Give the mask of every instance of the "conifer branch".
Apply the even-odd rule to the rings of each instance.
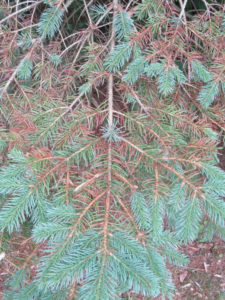
[[[92,29],[92,20],[90,16],[89,9],[88,11],[88,7],[90,4],[89,2],[89,5],[87,6],[86,0],[83,0],[85,10],[88,17],[89,23],[89,25]]]
[[[108,227],[109,218],[110,204],[112,195],[111,192],[112,170],[112,141],[110,140],[108,144],[108,188],[105,206],[105,211],[104,232],[104,236],[103,247],[106,252],[107,250]],[[113,91],[114,83],[113,74],[109,74],[108,85],[108,123],[109,131],[113,131],[113,98],[114,96]],[[111,37],[111,46],[110,50],[113,51],[115,46],[115,36],[114,21],[117,13],[118,5],[118,0],[113,0],[113,21]]]
[[[92,184],[93,184],[94,181],[104,175],[104,173],[98,173],[96,174],[92,177],[93,178],[87,180],[78,186],[74,189],[74,193],[78,193],[80,191],[86,186]]]
[[[152,118],[154,118],[154,121],[161,130],[167,135],[169,134],[164,130],[160,124],[154,117],[155,116],[151,116],[151,112],[150,114],[151,108],[148,108],[150,107],[144,105],[140,99],[138,95],[133,89],[134,88],[130,87],[129,88],[132,94],[135,98],[135,99],[140,106],[142,110],[143,111]]]
[[[71,231],[69,235],[69,238],[72,238],[77,229],[77,227],[80,223],[82,219],[91,207],[100,199],[104,196],[106,192],[105,191],[103,192],[96,197],[84,208],[82,212],[79,216],[75,224],[72,226]]]
[[[76,290],[77,285],[76,278],[76,276],[74,280],[74,281],[71,287],[69,295],[68,300],[73,300]]]
[[[150,155],[140,148],[134,144],[130,141],[126,139],[123,137],[121,137],[122,142],[123,141],[135,149],[139,152],[143,154],[144,156],[148,157],[155,162],[162,166],[169,171],[173,173],[185,183],[189,186],[190,186],[192,190],[200,195],[203,199],[205,198],[203,193],[200,191],[199,187],[197,187],[190,182],[182,175],[174,169],[163,163],[157,159]]]
[[[143,297],[166,297],[172,300],[174,287],[165,262],[181,265],[187,263],[187,258],[178,252],[178,246],[197,239],[205,217],[208,223],[202,235],[209,240],[215,235],[225,238],[225,209],[224,198],[225,172],[218,167],[218,144],[222,137],[225,107],[221,100],[225,90],[224,69],[220,30],[225,28],[222,7],[218,5],[216,15],[209,13],[215,6],[206,2],[205,26],[210,22],[210,30],[203,31],[198,10],[194,8],[194,17],[187,12],[193,5],[186,0],[180,0],[180,8],[163,0],[124,1],[112,0],[103,1],[79,0],[78,6],[74,0],[15,1],[14,5],[3,5],[3,16],[0,37],[0,54],[3,67],[0,72],[2,104],[0,118],[0,154],[3,158],[0,174],[0,198],[3,204],[0,213],[0,230],[17,231],[16,235],[22,235],[24,226],[33,231],[25,241],[38,243],[28,255],[28,261],[21,268],[11,265],[16,270],[10,275],[12,279],[5,296],[11,299],[50,299],[108,300],[126,297],[130,293]],[[37,258],[38,270],[35,280],[29,276],[29,269],[39,245],[43,251]]]
[[[87,149],[95,143],[96,141],[93,142],[88,144],[83,147],[77,151],[73,152],[71,155],[66,158],[60,159],[62,158],[58,158],[62,161],[57,164],[53,168],[49,170],[44,174],[43,174],[36,184],[34,186],[35,190],[49,175],[54,174],[54,172],[60,168],[65,162],[69,162],[73,157],[81,153],[85,150]],[[37,160],[40,162],[40,161],[49,160],[49,157],[46,159]],[[95,177],[92,179],[96,179],[100,176],[99,175],[98,173],[96,177],[96,174]],[[81,185],[81,186],[78,187],[78,190],[83,187],[83,185],[87,185],[85,184]],[[74,192],[78,191],[75,189],[76,191]],[[37,162],[36,160],[35,163]]]
[[[37,6],[39,4],[43,2],[43,0],[38,0],[40,1],[34,1],[36,2],[32,4],[20,9],[21,10],[17,10],[13,13],[12,13],[6,17],[1,20],[0,21],[0,25],[9,19],[25,11]]]
[[[5,93],[7,93],[7,91],[9,87],[14,80],[16,76],[18,73],[19,69],[21,65],[21,61],[20,63],[16,68],[10,77],[7,82],[4,86],[2,90],[0,92],[0,100],[2,100]],[[31,48],[25,56],[22,61],[29,60],[30,56],[31,58],[32,53],[34,50],[37,44],[40,43],[40,39],[38,38],[34,40],[32,48]]]
[[[126,185],[130,187],[131,191],[134,191],[136,188],[136,186],[135,186],[129,182],[129,180],[125,178],[125,177],[118,173],[119,172],[114,171],[113,173],[115,177],[119,178],[119,179],[125,183],[126,183]]]
[[[140,121],[135,119],[132,117],[128,115],[118,111],[113,110],[115,111],[112,111],[116,114],[123,116],[128,119],[147,130],[147,131],[157,138],[165,149],[168,148],[164,141],[155,131],[144,124]]]
[[[123,202],[119,197],[116,197],[116,198],[118,202],[121,206],[127,215],[134,227],[136,231],[138,236],[141,236],[142,235],[138,228],[138,227],[131,212],[128,209]]]
[[[156,202],[159,196],[159,172],[157,163],[156,162],[154,166],[155,168],[155,200]]]

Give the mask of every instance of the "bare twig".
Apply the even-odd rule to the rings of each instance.
[[[85,0],[83,0],[84,5],[86,13],[87,14],[90,26],[92,27],[92,20],[89,13],[88,6]]]
[[[14,80],[16,76],[18,69],[20,65],[21,64],[19,64],[11,75],[7,82],[0,92],[0,101],[2,100],[3,96],[7,91],[9,87]],[[24,58],[29,58],[31,54],[36,46],[41,40],[40,38],[35,40],[34,39],[34,43],[32,47],[29,51]]]
[[[179,18],[181,21],[182,22],[185,24],[187,23],[186,17],[185,10],[187,3],[188,0],[184,0],[184,4],[182,1],[183,0],[179,0],[180,5],[181,7],[181,11],[179,17]],[[182,21],[182,17],[184,20],[185,21]]]
[[[207,14],[210,15],[210,12],[209,5],[206,0],[202,0],[206,7]]]
[[[43,2],[42,1],[42,0],[36,2],[35,3],[30,5],[31,6],[27,6],[19,10],[17,10],[13,13],[9,15],[0,21],[0,24],[4,23],[5,21],[20,13],[24,11],[29,10],[29,9],[34,7]]]
[[[0,92],[0,99],[1,101],[4,94],[5,94],[8,88],[13,81],[17,73],[18,66],[11,75],[7,82]]]
[[[98,173],[96,174],[91,178],[82,183],[74,189],[74,192],[77,193],[81,191],[84,187],[91,184],[97,179],[101,177],[104,173]]]

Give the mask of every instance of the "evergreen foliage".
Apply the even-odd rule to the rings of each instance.
[[[180,246],[193,241],[199,237],[201,226],[205,225],[203,235],[205,241],[211,240],[215,235],[225,240],[225,172],[218,167],[219,142],[224,136],[225,113],[224,98],[225,87],[224,50],[221,44],[221,30],[224,26],[224,15],[219,5],[216,12],[203,17],[198,11],[186,18],[171,1],[152,0],[128,1],[66,1],[40,0],[30,4],[26,1],[16,7],[9,1],[4,1],[1,19],[0,45],[1,74],[0,147],[2,163],[0,174],[0,228],[3,248],[6,235],[21,234],[28,221],[31,228],[30,238],[41,251],[41,255],[37,255],[36,247],[27,261],[12,272],[4,292],[4,299],[55,299],[103,300],[126,299],[132,294],[149,299],[160,295],[172,300],[175,289],[167,263],[182,266],[188,263],[188,258],[180,252]],[[38,265],[34,275],[29,273],[31,259]]]
[[[19,79],[24,80],[28,80],[31,76],[33,65],[31,61],[27,58],[25,57],[21,62],[19,66],[18,67],[17,74]]]
[[[128,12],[126,11],[121,11],[117,13],[115,18],[114,21],[115,32],[118,40],[127,40],[131,34],[134,28],[133,25],[133,21]]]
[[[44,38],[49,37],[47,38],[52,38],[58,30],[62,22],[62,18],[63,14],[62,10],[57,7],[53,6],[48,8],[41,14],[40,20],[38,24],[38,33]]]
[[[132,51],[132,46],[128,43],[122,43],[118,45],[115,48],[107,58],[105,61],[105,66],[109,71],[113,71],[114,73],[119,70],[129,61]]]
[[[214,100],[218,94],[219,92],[219,85],[218,83],[214,81],[210,81],[204,86],[202,88],[197,99],[201,104],[202,104],[203,108],[208,108]]]
[[[202,82],[206,83],[211,80],[213,76],[212,75],[200,61],[195,60],[193,61],[192,62],[192,67],[194,72],[193,72],[197,79],[198,80],[202,81]]]
[[[158,88],[160,92],[163,96],[167,96],[172,93],[174,92],[176,81],[180,84],[184,84],[186,80],[186,78],[182,71],[177,67],[176,66],[166,67],[166,65],[162,63],[153,63],[152,65],[146,66],[145,71],[147,76],[150,77],[157,77]]]

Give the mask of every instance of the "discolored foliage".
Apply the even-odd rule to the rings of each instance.
[[[172,299],[175,289],[167,264],[185,265],[189,259],[179,251],[180,245],[196,240],[201,232],[205,241],[211,240],[215,235],[225,239],[225,172],[218,167],[219,148],[223,142],[225,128],[224,101],[225,84],[224,21],[224,7],[222,1],[202,1],[197,7],[189,1],[152,0],[134,1],[41,0],[37,1],[9,1],[3,0],[0,5],[0,76],[1,80],[0,99],[0,147],[2,162],[0,174],[0,197],[1,201],[0,224],[3,252],[6,243],[15,232],[22,232],[25,226],[29,227],[28,237],[42,250],[42,254],[35,257],[37,269],[31,276],[29,262],[19,265],[6,283],[4,294],[5,299],[65,299],[94,300],[127,299],[129,293],[149,299],[160,295]],[[38,253],[35,248],[28,261]]]

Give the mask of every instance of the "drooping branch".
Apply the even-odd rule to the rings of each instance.
[[[108,224],[109,218],[110,204],[112,195],[111,195],[112,173],[112,141],[109,141],[108,146],[108,189],[105,206],[105,211],[104,232],[104,236],[103,247],[106,252],[107,250],[107,246]],[[108,85],[108,123],[109,131],[113,130],[113,88],[114,83],[113,74],[109,74]],[[117,12],[118,6],[118,0],[114,0],[113,3],[113,8],[114,12],[113,17],[112,31],[111,38],[111,49],[109,50],[113,51],[115,46],[115,38],[114,23]]]

